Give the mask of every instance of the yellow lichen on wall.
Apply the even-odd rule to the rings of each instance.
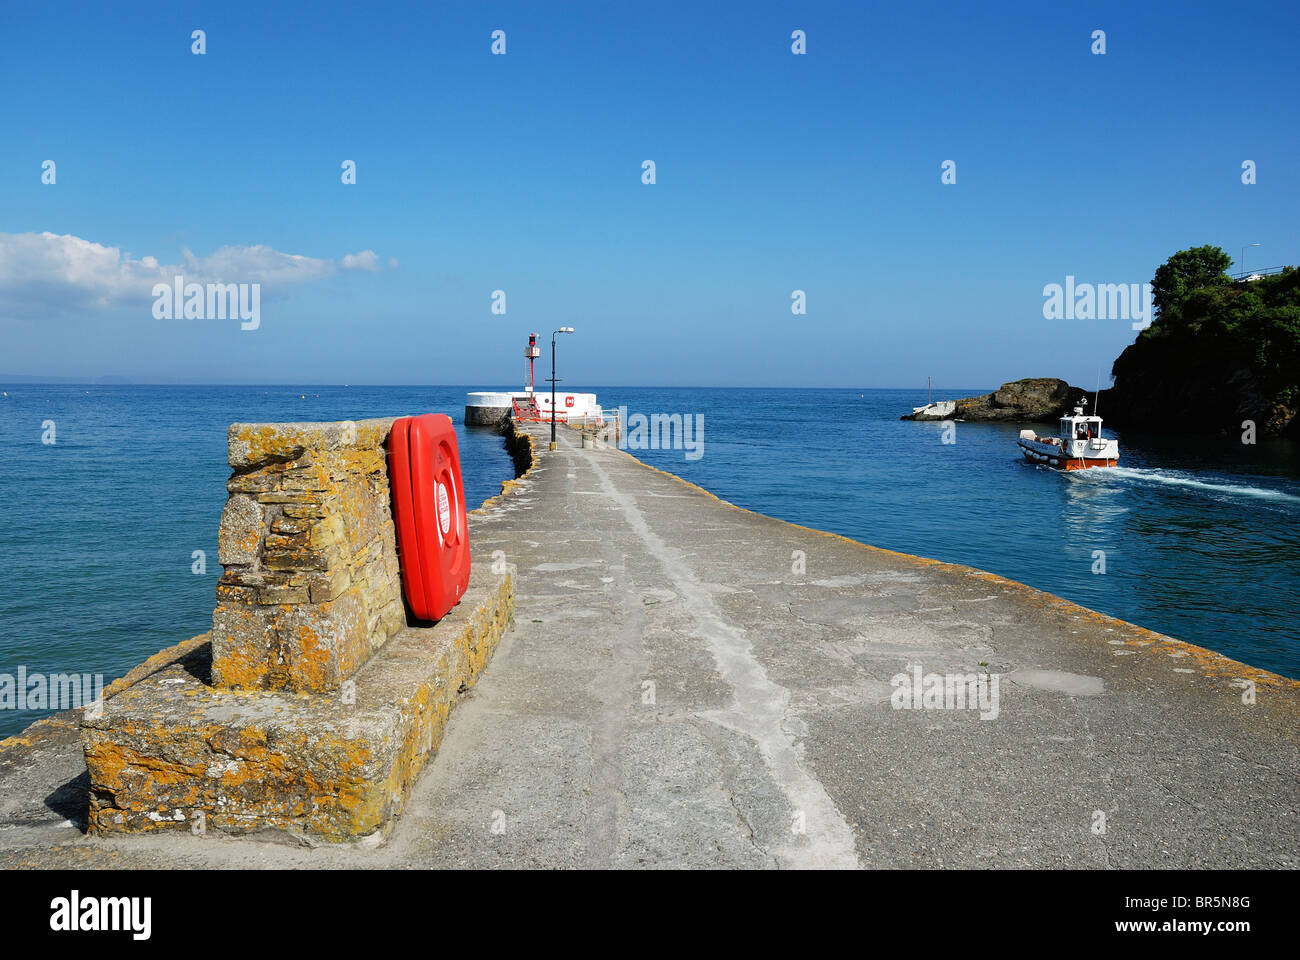
[[[337,695],[302,694],[285,701],[283,694],[202,687],[178,699],[172,686],[179,674],[141,683],[125,692],[108,717],[83,728],[86,759],[91,778],[91,830],[103,834],[190,830],[199,821],[208,830],[240,834],[270,828],[305,833],[331,840],[349,840],[386,830],[402,807],[421,770],[440,745],[454,701],[474,685],[513,618],[513,582],[507,574],[471,590],[460,616],[404,635],[407,646],[394,662],[412,673],[408,686],[382,709],[383,724],[375,727],[376,715],[361,723]],[[357,702],[383,696],[375,685],[382,682],[363,671],[357,677]],[[263,707],[270,702],[285,706],[284,713]],[[229,719],[213,721],[214,710]]]
[[[384,447],[391,420],[354,423],[234,425],[229,433],[230,461],[236,470],[227,485],[231,496],[219,532],[220,560],[225,565],[214,613],[214,683],[223,686],[323,692],[336,689],[401,627],[405,621]]]

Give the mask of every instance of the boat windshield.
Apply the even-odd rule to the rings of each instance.
[[[1061,419],[1061,439],[1085,440],[1101,437],[1101,423],[1100,418],[1092,417],[1070,417]]]

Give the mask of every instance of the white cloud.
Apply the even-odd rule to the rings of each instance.
[[[0,234],[0,317],[31,313],[105,309],[125,305],[149,305],[154,283],[171,283],[174,276],[182,273],[188,282],[259,282],[268,296],[287,287],[319,281],[337,272],[349,270],[378,271],[379,255],[371,250],[348,254],[337,261],[284,253],[265,245],[221,247],[209,256],[200,258],[185,249],[181,264],[163,265],[153,256],[136,258],[120,250],[74,236],[45,233]]]
[[[359,253],[345,255],[340,262],[344,269],[358,269],[373,272],[380,270],[379,256],[372,250],[366,250]]]

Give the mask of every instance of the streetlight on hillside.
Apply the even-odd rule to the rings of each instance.
[[[1242,251],[1242,257],[1240,263],[1242,274],[1243,280],[1247,275],[1244,258],[1245,248],[1259,246],[1263,244],[1256,242],[1243,246]]]
[[[556,447],[556,391],[555,387],[557,380],[555,362],[556,335],[566,333],[571,334],[575,331],[573,327],[563,327],[553,331],[552,339],[552,375],[551,379],[552,387],[551,424],[551,436],[549,449],[553,451]]]

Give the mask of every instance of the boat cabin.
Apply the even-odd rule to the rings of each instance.
[[[1076,407],[1072,415],[1060,418],[1060,439],[1064,441],[1097,439],[1101,437],[1101,427],[1102,419],[1098,416],[1090,416],[1083,414],[1083,407]]]

